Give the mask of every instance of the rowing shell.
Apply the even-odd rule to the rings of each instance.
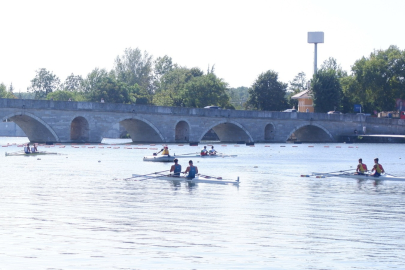
[[[231,184],[238,185],[240,182],[238,176],[237,180],[224,180],[217,178],[206,176],[196,176],[196,178],[190,179],[187,178],[183,176],[179,176],[163,175],[164,176],[159,176],[151,178],[147,178],[150,179],[158,180],[173,181],[177,182],[194,183],[200,183],[221,184]],[[133,174],[132,176],[133,178],[142,177],[142,176],[137,174]]]
[[[19,151],[17,152],[7,153],[6,151],[5,156],[31,156],[48,155],[58,155],[58,153],[47,152],[45,151],[30,153],[26,153],[23,151]]]
[[[338,174],[326,173],[313,173],[313,177],[314,176],[318,177],[316,178],[333,177],[352,178],[362,180],[368,180],[381,181],[385,180],[390,181],[405,181],[405,177],[397,177],[390,175],[385,174],[377,177],[369,174],[362,175],[358,175],[350,173],[342,173]]]

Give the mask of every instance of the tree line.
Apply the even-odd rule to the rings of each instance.
[[[386,50],[376,50],[367,57],[363,57],[355,62],[351,69],[351,73],[344,71],[333,57],[324,62],[319,70],[308,83],[305,73],[300,72],[288,83],[280,82],[277,71],[269,70],[259,75],[250,87],[230,88],[226,82],[215,74],[215,66],[209,67],[204,71],[198,68],[188,68],[172,62],[172,58],[166,55],[155,59],[145,51],[138,49],[127,48],[122,55],[117,56],[112,70],[108,70],[96,68],[84,77],[72,74],[62,82],[56,75],[44,68],[38,69],[28,88],[28,93],[16,95],[12,83],[8,88],[1,82],[0,87],[0,97],[9,98],[25,98],[100,102],[101,98],[107,102],[132,104],[145,104],[165,106],[179,106],[201,108],[209,105],[213,105],[228,109],[242,109],[278,111],[297,106],[297,100],[291,99],[292,96],[310,87],[314,102],[315,112],[325,112],[333,110],[339,110],[346,113],[353,112],[353,104],[360,104],[365,112],[395,110],[395,99],[405,99],[405,52],[395,46],[391,46]]]

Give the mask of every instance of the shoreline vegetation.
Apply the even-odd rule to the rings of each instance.
[[[375,50],[367,57],[363,56],[353,64],[350,73],[343,70],[336,59],[330,58],[324,62],[316,74],[308,81],[304,72],[300,72],[288,83],[280,82],[276,70],[263,71],[251,85],[230,89],[227,82],[215,74],[215,65],[209,66],[206,71],[196,68],[189,68],[173,62],[172,58],[167,55],[155,58],[146,51],[142,52],[139,48],[127,48],[122,55],[117,56],[112,70],[95,68],[85,77],[72,74],[62,82],[53,72],[43,68],[36,70],[36,74],[26,92],[16,93],[12,83],[8,86],[0,82],[0,98],[33,99],[43,99],[59,101],[82,101],[169,106],[200,108],[208,106],[217,106],[224,109],[280,111],[298,106],[297,100],[290,99],[292,96],[309,88],[313,99],[315,112],[339,111],[345,113],[352,113],[355,105],[360,105],[363,113],[376,114],[382,111],[402,110],[402,101],[405,97],[405,51],[391,45],[387,50]]]

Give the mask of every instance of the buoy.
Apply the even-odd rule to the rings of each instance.
[[[99,160],[98,162],[100,163],[102,161]]]
[[[42,160],[39,158],[37,158],[37,160]]]
[[[254,168],[258,168],[258,166],[254,166]]]

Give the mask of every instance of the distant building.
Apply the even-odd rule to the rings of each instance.
[[[312,94],[310,90],[305,90],[291,97],[291,99],[297,99],[298,101],[298,112],[308,112],[312,113],[314,112],[313,99]]]

